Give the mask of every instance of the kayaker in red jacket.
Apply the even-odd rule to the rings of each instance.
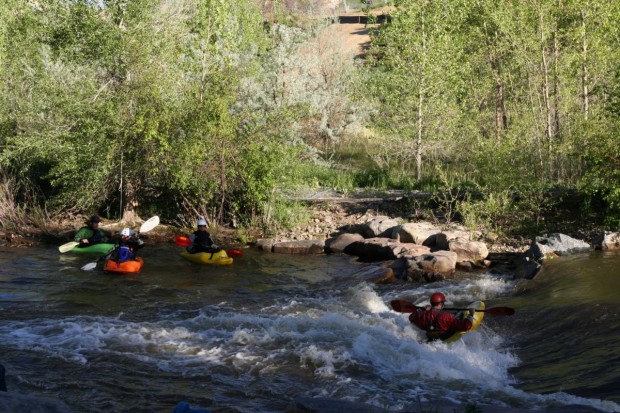
[[[446,299],[444,294],[440,293],[435,293],[430,297],[431,304],[425,308],[420,308],[409,316],[410,322],[425,331],[429,340],[446,339],[456,332],[470,330],[473,324],[475,309],[469,309],[469,315],[464,319],[460,319],[450,313],[443,311],[443,309]]]

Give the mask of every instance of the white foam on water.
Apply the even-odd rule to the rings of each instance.
[[[429,283],[396,293],[392,292],[388,295],[389,299],[400,298],[411,301],[417,305],[429,304],[429,296],[436,292],[443,292],[446,296],[446,306],[451,306],[455,304],[465,304],[471,302],[480,300],[484,301],[496,297],[510,294],[514,289],[515,282],[513,281],[495,277],[490,274],[484,274],[481,278],[456,281],[452,280]]]

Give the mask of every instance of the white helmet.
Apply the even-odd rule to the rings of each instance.
[[[204,218],[200,218],[197,223],[197,226],[207,226],[207,223],[205,219]]]
[[[126,236],[130,237],[134,235],[134,231],[132,229],[128,228],[125,228],[120,232],[121,236]]]

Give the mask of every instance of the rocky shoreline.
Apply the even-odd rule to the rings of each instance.
[[[311,222],[274,237],[259,239],[255,245],[264,251],[288,254],[304,254],[343,253],[358,257],[358,261],[380,263],[373,274],[365,273],[366,280],[383,283],[399,280],[414,282],[430,282],[452,278],[457,270],[464,271],[493,268],[505,274],[512,274],[516,278],[533,279],[547,259],[592,250],[607,250],[620,249],[620,237],[618,233],[601,230],[592,232],[592,236],[586,240],[575,238],[559,232],[538,235],[531,238],[509,239],[490,238],[479,232],[470,230],[456,224],[442,224],[418,220],[415,215],[406,216],[402,209],[398,209],[399,203],[378,203],[372,207],[339,203],[314,206]]]
[[[603,230],[592,230],[587,237],[582,229],[575,230],[575,234],[552,233],[529,237],[509,238],[469,230],[454,223],[447,224],[434,221],[425,221],[422,212],[414,209],[400,197],[386,199],[376,198],[315,202],[309,205],[310,220],[291,229],[284,229],[268,238],[249,239],[244,245],[238,241],[236,229],[219,226],[209,228],[216,243],[228,248],[257,247],[265,251],[288,254],[320,254],[334,252],[352,255],[365,262],[380,262],[383,267],[390,267],[394,275],[380,273],[377,279],[384,282],[395,279],[424,282],[450,278],[455,270],[468,271],[492,267],[498,271],[520,278],[533,278],[546,258],[594,249],[608,250],[620,248],[620,234]],[[47,245],[60,245],[71,240],[76,230],[84,224],[87,216],[76,216],[71,218],[57,219],[42,226],[24,225],[15,229],[0,227],[0,246],[22,248]],[[172,244],[176,235],[185,234],[194,230],[161,224],[143,237],[144,241],[151,244]],[[104,220],[100,227],[112,234],[127,226],[138,228],[141,222],[117,222]],[[429,268],[428,260],[434,263]]]

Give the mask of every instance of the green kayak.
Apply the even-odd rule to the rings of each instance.
[[[91,253],[104,254],[110,251],[114,246],[114,244],[106,243],[102,243],[83,247],[79,247],[77,246],[69,250],[68,252],[85,253]]]

